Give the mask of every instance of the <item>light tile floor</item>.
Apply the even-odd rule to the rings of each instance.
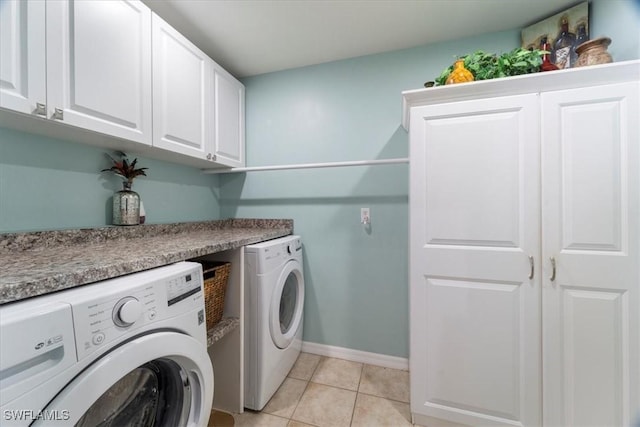
[[[258,412],[246,410],[243,414],[234,414],[235,427],[306,427],[310,426],[323,427],[396,427],[411,426],[409,403],[409,371],[386,368],[305,353],[301,353],[295,365],[281,386],[262,411]]]

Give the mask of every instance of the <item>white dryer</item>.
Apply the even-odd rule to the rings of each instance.
[[[43,425],[114,426],[206,426],[210,414],[214,388],[213,370],[207,351],[201,264],[182,262],[158,268],[23,301],[0,306],[0,425],[5,426]]]
[[[282,383],[291,369],[301,351],[303,324],[304,286],[302,245],[300,236],[288,236],[245,247],[245,258],[246,267],[245,276],[245,364],[244,406],[251,409],[261,410]]]

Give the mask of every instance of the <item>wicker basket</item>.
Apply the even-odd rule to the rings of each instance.
[[[222,319],[224,308],[225,296],[230,270],[231,264],[227,262],[220,262],[200,261],[203,267],[205,308],[207,330],[211,330]]]

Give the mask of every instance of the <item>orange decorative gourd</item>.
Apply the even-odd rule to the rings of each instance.
[[[474,77],[472,73],[464,67],[464,60],[460,59],[455,62],[453,71],[449,75],[445,83],[446,85],[451,84],[469,82],[474,81]]]

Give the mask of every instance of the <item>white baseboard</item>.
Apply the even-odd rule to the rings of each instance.
[[[310,353],[330,357],[368,364],[377,366],[404,370],[408,370],[409,366],[408,359],[399,357],[380,354],[321,344],[303,341],[302,346],[302,352]]]

